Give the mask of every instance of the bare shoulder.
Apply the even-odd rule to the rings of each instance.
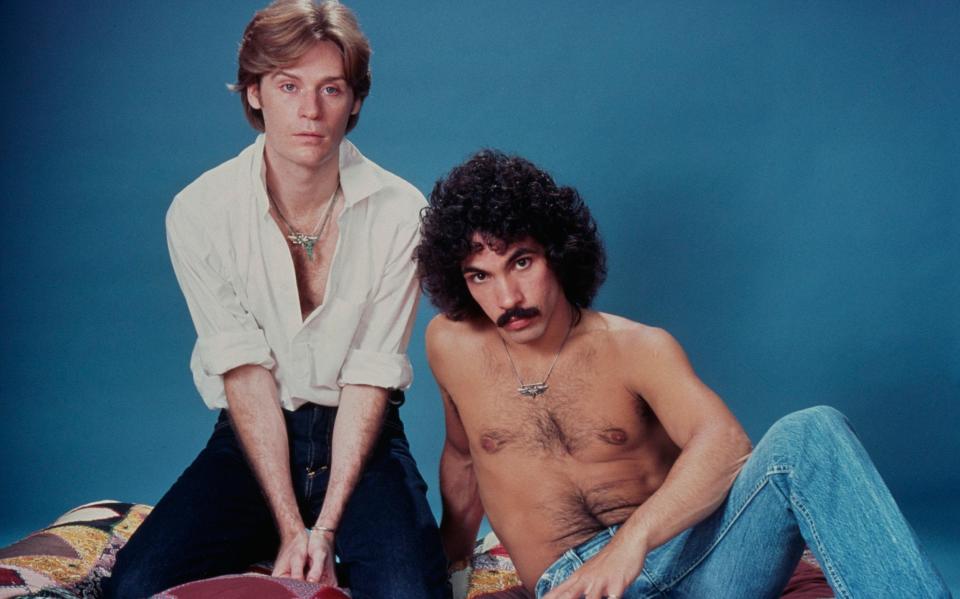
[[[427,324],[425,339],[427,356],[431,366],[434,370],[447,366],[454,366],[466,360],[465,356],[471,355],[471,349],[477,349],[489,334],[489,327],[470,320],[455,321],[443,314],[438,314]]]
[[[618,353],[628,359],[642,359],[643,363],[679,360],[686,361],[683,350],[675,338],[665,329],[640,323],[623,317],[607,313],[598,312],[594,313],[598,321],[594,326],[606,336],[607,340]]]

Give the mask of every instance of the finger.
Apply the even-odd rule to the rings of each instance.
[[[606,597],[606,594],[602,590],[602,585],[595,585],[591,588],[588,588],[584,593],[585,599],[602,599]]]
[[[321,581],[334,586],[339,586],[333,559],[332,556],[327,559],[323,574],[321,576]]]
[[[578,586],[578,580],[571,578],[565,581],[560,585],[551,590],[551,592],[544,596],[542,599],[579,599],[583,593],[577,594]]]
[[[323,558],[323,553],[319,557],[312,553],[310,554],[310,567],[307,573],[306,579],[308,582],[315,583],[321,581],[326,560]]]
[[[289,567],[288,561],[285,555],[279,555],[275,561],[273,570],[271,574],[272,576],[279,577],[283,576],[289,571]]]
[[[303,580],[305,567],[304,556],[301,552],[297,551],[291,556],[290,560],[289,577],[298,580]]]
[[[592,582],[584,585],[583,586],[581,593],[578,597],[581,596],[586,599],[601,599],[606,595],[602,592],[603,586]]]

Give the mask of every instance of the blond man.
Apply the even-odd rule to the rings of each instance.
[[[406,351],[419,295],[411,253],[418,241],[418,212],[426,202],[414,187],[365,158],[344,136],[355,126],[370,87],[369,46],[352,13],[338,2],[278,1],[254,15],[241,42],[236,85],[249,122],[263,134],[237,156],[201,176],[176,196],[166,219],[172,263],[198,333],[190,368],[205,404],[222,412],[206,447],[162,499],[125,548],[105,589],[108,597],[144,597],[185,581],[240,571],[256,561],[274,560],[273,575],[351,587],[353,599],[384,597],[445,597],[449,594],[436,524],[425,498],[425,485],[409,452],[398,410],[412,377]]]

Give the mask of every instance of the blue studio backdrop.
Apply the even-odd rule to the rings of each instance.
[[[778,416],[809,405],[829,403],[847,413],[889,485],[944,571],[956,572],[960,494],[958,406],[960,395],[960,6],[955,2],[518,2],[502,0],[468,3],[357,0],[352,5],[373,45],[373,88],[352,139],[365,154],[428,193],[435,180],[481,146],[523,154],[579,190],[595,212],[608,248],[611,270],[596,307],[668,329],[682,342],[702,378],[722,395],[755,440]],[[168,260],[162,219],[172,196],[199,174],[236,154],[255,137],[227,83],[235,78],[237,41],[259,1],[151,2],[107,1],[6,2],[0,12],[4,83],[0,175],[3,185],[2,317],[0,544],[6,544],[80,503],[105,498],[154,503],[201,448],[214,421],[194,390],[187,364],[195,334]],[[441,407],[423,353],[423,329],[434,311],[424,300],[410,348],[416,379],[403,412],[414,450],[439,513],[436,471],[443,434]]]

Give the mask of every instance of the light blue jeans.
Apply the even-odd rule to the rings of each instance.
[[[837,598],[942,598],[951,596],[935,567],[924,554],[914,534],[845,417],[833,408],[821,406],[790,414],[776,422],[758,444],[735,481],[725,502],[709,517],[648,554],[641,573],[621,599],[656,597],[725,598],[751,598],[778,597],[795,569],[805,544],[812,550]],[[604,548],[616,532],[616,525],[569,551],[547,569],[535,586],[538,599]]]

